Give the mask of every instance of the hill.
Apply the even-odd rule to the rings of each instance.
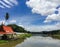
[[[24,28],[15,24],[8,24],[10,25],[6,25],[12,27],[12,29],[16,32],[27,32]]]

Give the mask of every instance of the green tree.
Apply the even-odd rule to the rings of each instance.
[[[5,20],[6,22],[9,18],[9,14],[7,13],[6,13]]]
[[[17,32],[27,32],[24,28],[15,24],[10,24],[7,26],[11,26],[14,31]]]

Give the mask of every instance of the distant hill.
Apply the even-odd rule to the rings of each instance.
[[[53,34],[51,35],[56,34],[60,34],[60,30],[53,30],[51,31],[43,31],[40,33],[47,34]]]
[[[38,34],[49,34],[53,35],[56,34],[60,34],[60,30],[53,30],[51,31],[47,31],[35,32],[29,32],[27,33]]]

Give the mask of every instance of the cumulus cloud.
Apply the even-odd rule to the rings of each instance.
[[[44,22],[47,22],[56,21],[60,22],[60,8],[56,11],[58,11],[58,14],[54,14],[54,13],[50,15],[49,14]]]
[[[56,21],[60,21],[60,15],[58,14],[51,14],[53,15],[48,15],[45,21],[43,22],[47,22]]]
[[[60,0],[28,0],[30,1],[26,1],[27,6],[31,8],[32,8],[32,12],[35,13],[44,15],[48,15],[54,13],[54,11],[55,11],[57,6],[60,4]]]
[[[46,20],[43,22],[45,22],[58,21],[59,23],[60,20],[60,8],[58,7],[60,4],[60,0],[36,0],[38,1],[34,0],[28,0],[30,1],[26,1],[26,5],[32,9],[32,13],[43,14],[40,16],[47,16]],[[57,14],[56,15],[55,11],[58,11],[59,13]]]
[[[10,8],[13,6],[17,5],[18,3],[18,1],[16,0],[0,0],[0,8],[7,8],[5,7]]]

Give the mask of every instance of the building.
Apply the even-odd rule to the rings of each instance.
[[[0,27],[0,39],[5,39],[9,38],[7,35],[11,36],[9,37],[11,38],[15,33],[12,28],[13,27],[2,25]]]

